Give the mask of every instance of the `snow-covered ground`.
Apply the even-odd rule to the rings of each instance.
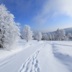
[[[51,42],[47,41],[29,41],[28,43],[22,40],[22,41],[19,42],[17,48],[10,51],[2,50],[0,50],[0,72],[72,72],[72,42],[70,41],[49,41]]]

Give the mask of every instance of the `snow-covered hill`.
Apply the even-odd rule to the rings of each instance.
[[[72,44],[71,40],[70,42],[65,41],[67,42],[63,41],[65,42],[58,41],[60,42],[56,41],[49,41],[51,42],[47,41],[30,41],[27,43],[23,41],[20,41],[19,45],[21,49],[19,49],[21,50],[15,53],[5,57],[6,58],[1,58],[0,61],[0,72],[72,72]]]

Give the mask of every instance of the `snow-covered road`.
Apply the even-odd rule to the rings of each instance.
[[[52,46],[53,47],[50,43],[49,45],[47,41],[46,43],[45,43],[40,47],[39,48],[33,55],[26,60],[26,62],[24,62],[24,63],[20,69],[19,72],[69,72],[69,71],[65,65],[60,62],[62,61],[59,61],[54,55],[53,50]]]
[[[24,50],[16,54],[11,57],[7,58],[1,62],[0,63],[0,72],[71,72],[66,65],[61,62],[63,61],[61,61],[55,56],[54,52],[54,48],[53,44],[52,44],[48,42],[37,42],[31,45],[30,43],[29,45],[26,49],[22,49]]]
[[[42,43],[36,43],[33,47],[33,45],[27,48],[20,52],[9,58],[7,58],[0,62],[0,72],[18,72],[19,69],[23,62],[30,56],[38,49],[41,44],[42,46]]]

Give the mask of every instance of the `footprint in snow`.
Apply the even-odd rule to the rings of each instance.
[[[39,51],[37,51],[32,57],[28,58],[26,62],[22,65],[22,67],[19,72],[40,72],[39,63],[37,57],[39,53]]]

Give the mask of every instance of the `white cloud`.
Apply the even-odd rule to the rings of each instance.
[[[65,15],[72,17],[72,0],[47,0],[40,12],[39,12],[37,16],[35,16],[33,20],[38,24],[44,24],[48,23],[48,19],[54,17],[54,16],[62,14]]]
[[[64,14],[70,16],[72,16],[72,0],[50,0],[50,5],[48,5],[52,8],[50,9],[53,10],[58,13]]]

